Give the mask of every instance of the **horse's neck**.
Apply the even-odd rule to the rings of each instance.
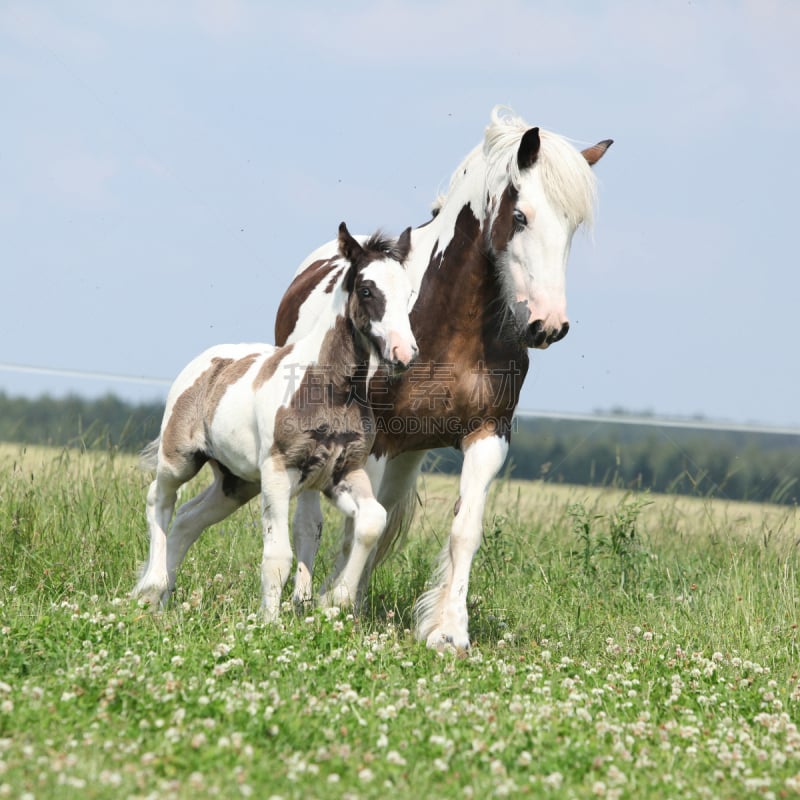
[[[465,206],[469,207],[480,225],[483,225],[486,186],[484,175],[486,166],[482,159],[476,156],[470,159],[466,167],[470,171],[457,186],[451,188],[436,216],[426,224],[412,231],[412,247],[410,256],[405,265],[413,287],[418,291],[430,268],[446,266],[448,244],[461,234],[462,213]],[[436,259],[441,252],[442,258]],[[475,244],[481,246],[480,241]]]
[[[442,342],[456,335],[474,343],[482,341],[501,354],[502,358],[522,356],[514,319],[510,314],[496,266],[485,244],[485,220],[482,209],[476,210],[470,203],[463,203],[456,214],[448,213],[446,228],[440,227],[439,233],[450,238],[441,238],[432,250],[418,288],[419,298],[412,313],[412,323],[418,340],[428,343],[438,341],[434,348],[446,347]]]

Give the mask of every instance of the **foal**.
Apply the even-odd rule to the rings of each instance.
[[[339,308],[332,326],[329,316],[320,322],[326,329],[282,347],[263,344],[216,345],[184,367],[169,392],[159,437],[142,454],[157,473],[147,492],[146,512],[150,536],[149,558],[132,595],[154,605],[163,604],[174,588],[177,571],[188,550],[206,527],[219,522],[261,492],[264,545],[261,569],[263,611],[268,621],[278,618],[282,590],[292,566],[288,516],[291,496],[304,488],[322,490],[355,524],[355,546],[333,596],[322,598],[327,605],[353,603],[363,567],[386,524],[386,511],[375,499],[364,466],[375,437],[374,417],[367,398],[367,381],[382,362],[391,374],[405,370],[418,354],[409,319],[412,290],[403,265],[410,251],[410,228],[393,242],[374,234],[362,247],[349,233],[343,222],[338,233],[339,258],[326,262],[326,268],[345,278],[340,288],[330,285],[331,304]],[[179,487],[196,475],[206,461],[212,469],[214,482],[200,494],[180,507],[169,530]],[[308,600],[311,584],[310,567],[299,563],[294,600]]]

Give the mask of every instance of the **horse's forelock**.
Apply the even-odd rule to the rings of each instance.
[[[522,178],[517,160],[517,154],[522,136],[531,126],[505,108],[497,107],[493,111],[483,142],[470,152],[453,173],[447,193],[437,196],[432,208],[435,216],[466,179],[473,178],[478,167],[485,177],[485,185],[481,186],[481,203],[487,194],[493,198],[499,198],[510,182],[515,189],[520,189]],[[552,132],[540,129],[540,149],[535,163],[541,171],[543,186],[550,202],[565,213],[573,226],[583,223],[591,227],[596,195],[596,181],[592,171],[582,154],[564,138]]]
[[[542,183],[549,200],[565,213],[572,225],[577,227],[581,223],[591,226],[596,196],[596,179],[584,156],[564,137],[540,128],[540,148],[536,162],[537,168],[541,170]],[[491,120],[486,130],[482,151],[487,163],[487,187],[491,195],[496,196],[502,192],[510,181],[515,188],[520,189],[522,179],[516,157],[522,136],[531,126],[502,107],[493,109]]]

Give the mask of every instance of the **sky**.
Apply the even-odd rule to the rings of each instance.
[[[2,1],[0,13],[0,389],[11,396],[116,394],[129,401],[164,400],[169,382],[192,357],[213,343],[272,340],[276,306],[300,263],[315,247],[334,238],[343,219],[353,232],[400,231],[427,221],[431,204],[467,152],[481,141],[493,106],[506,104],[529,123],[562,133],[581,147],[609,137],[616,142],[596,167],[600,202],[593,232],[575,239],[568,274],[569,336],[544,352],[532,351],[532,367],[521,393],[520,409],[578,413],[615,409],[766,425],[800,426],[798,215],[800,116],[800,3],[791,0],[547,2],[461,0],[273,3],[242,0],[77,0],[71,3]]]

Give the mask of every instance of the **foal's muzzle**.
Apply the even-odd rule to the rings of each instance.
[[[416,344],[412,344],[409,348],[403,349],[396,346],[392,348],[392,357],[389,364],[394,374],[399,374],[406,371],[414,362],[417,358],[419,350]]]

